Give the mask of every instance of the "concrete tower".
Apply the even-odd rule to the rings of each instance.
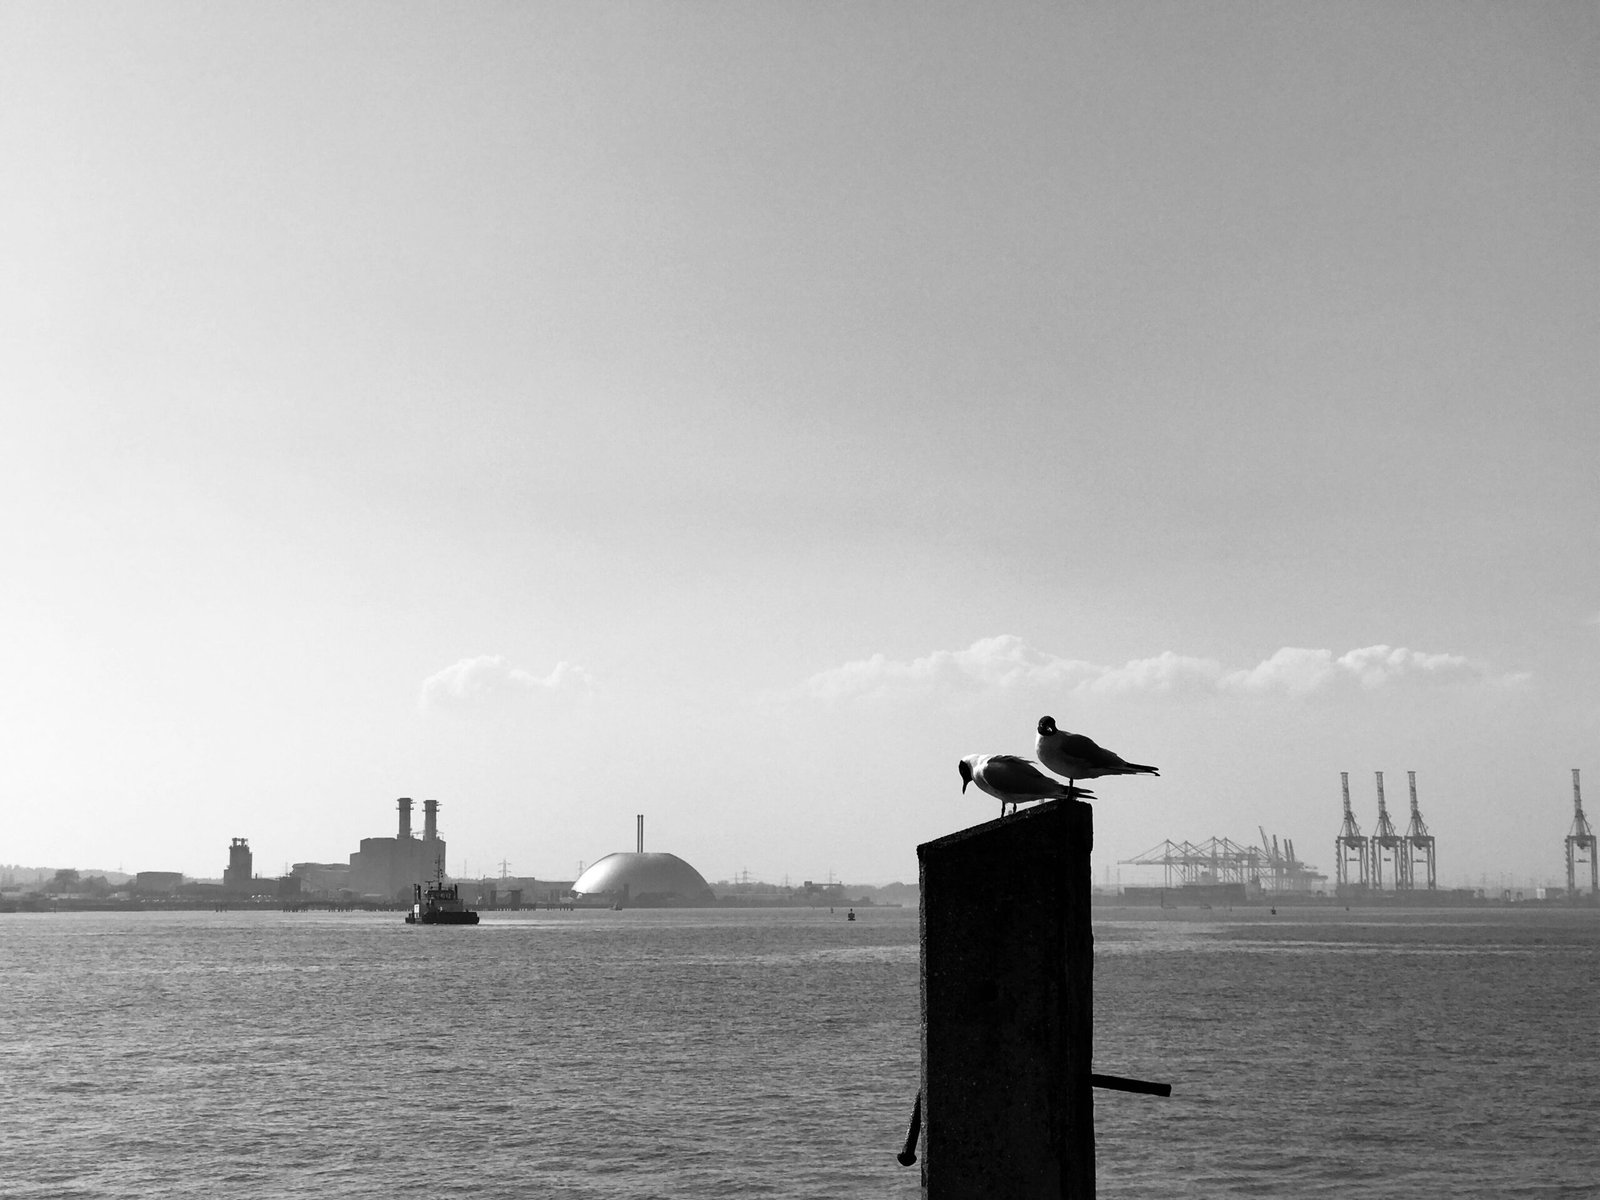
[[[246,838],[235,837],[231,841],[228,864],[224,872],[224,886],[228,891],[237,892],[248,891],[251,885],[253,873],[253,857]]]

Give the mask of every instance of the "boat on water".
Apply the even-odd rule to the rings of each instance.
[[[425,887],[420,883],[414,885],[414,905],[404,918],[407,924],[458,924],[475,925],[479,923],[479,914],[467,908],[460,897],[458,884],[445,884],[441,866],[436,873],[435,879]]]

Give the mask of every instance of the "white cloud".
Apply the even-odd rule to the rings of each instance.
[[[880,654],[813,675],[804,685],[804,692],[817,699],[835,700],[897,692],[974,691],[985,689],[1045,688],[1084,695],[1145,695],[1264,694],[1301,697],[1342,689],[1370,691],[1405,684],[1489,685],[1523,683],[1527,676],[1494,676],[1482,665],[1454,654],[1428,654],[1382,644],[1353,650],[1336,657],[1330,650],[1285,647],[1252,668],[1227,669],[1216,660],[1167,652],[1114,667],[1058,657],[1031,648],[1014,635],[983,638],[964,650],[935,652],[908,662],[893,661]]]
[[[892,661],[880,654],[813,675],[804,688],[813,697],[832,699],[901,690],[956,690],[973,691],[989,688],[1009,688],[1040,683],[1070,687],[1093,677],[1099,669],[1090,664],[1053,657],[1027,647],[1018,636],[1005,635],[982,639],[965,650],[937,651],[909,662]]]
[[[1370,691],[1404,681],[1468,684],[1493,681],[1487,670],[1460,655],[1423,653],[1381,644],[1349,651],[1336,659],[1330,651],[1286,647],[1252,669],[1230,673],[1220,681],[1222,689],[1245,692],[1278,692],[1296,697],[1351,684]]]
[[[500,656],[482,655],[473,658],[463,659],[431,676],[421,684],[419,706],[425,711],[464,711],[489,708],[540,694],[587,694],[591,686],[590,674],[583,668],[562,661],[544,678],[511,666]]]
[[[1215,660],[1181,655],[1168,651],[1151,658],[1131,661],[1124,666],[1116,668],[1095,668],[1096,675],[1079,685],[1077,690],[1097,694],[1194,694],[1214,691],[1223,673],[1222,665]]]
[[[1307,695],[1328,688],[1340,679],[1332,651],[1285,647],[1253,668],[1232,671],[1219,680],[1220,690],[1240,692],[1279,692],[1293,696]]]

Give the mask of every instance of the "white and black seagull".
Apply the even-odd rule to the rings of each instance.
[[[1078,778],[1095,778],[1108,775],[1144,774],[1160,775],[1157,767],[1129,763],[1113,752],[1101,747],[1088,737],[1059,730],[1051,716],[1045,715],[1039,720],[1037,728],[1036,753],[1040,762],[1049,769],[1073,782]]]
[[[993,755],[970,755],[961,759],[958,764],[964,793],[969,783],[976,783],[981,790],[1001,801],[1001,816],[1005,815],[1006,804],[1011,804],[1013,812],[1019,803],[1062,798],[1069,799],[1092,798],[1093,792],[1064,784],[1044,774],[1029,760],[1013,755],[997,754]]]

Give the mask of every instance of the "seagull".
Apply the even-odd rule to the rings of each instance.
[[[1102,776],[1146,773],[1159,776],[1158,768],[1151,766],[1128,763],[1116,754],[1099,746],[1088,737],[1059,730],[1051,716],[1045,715],[1039,720],[1037,728],[1036,753],[1040,762],[1052,771],[1074,783],[1077,778],[1094,778]]]
[[[1010,803],[1014,812],[1018,803],[1058,798],[1075,799],[1093,797],[1093,792],[1060,783],[1040,771],[1030,760],[1011,755],[970,755],[961,759],[958,764],[964,793],[968,785],[975,782],[981,790],[1002,801],[1001,815],[1005,816],[1005,806]]]

